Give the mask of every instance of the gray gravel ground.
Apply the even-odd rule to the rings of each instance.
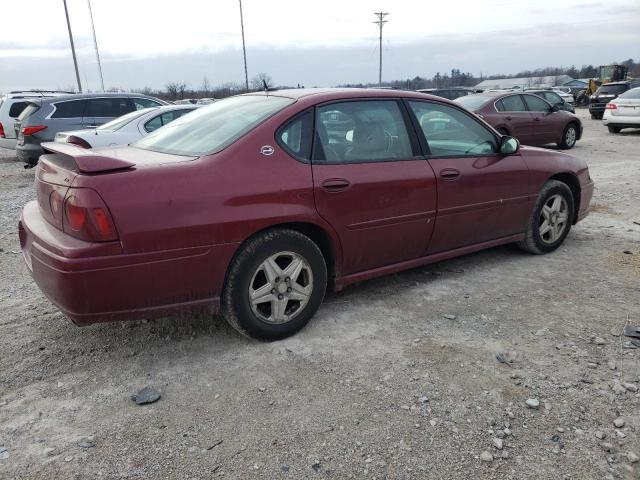
[[[558,479],[640,478],[639,349],[626,349],[620,333],[627,322],[640,325],[640,130],[615,136],[582,112],[585,136],[571,153],[587,159],[597,186],[592,214],[573,230],[563,247],[549,256],[532,256],[506,246],[363,283],[327,299],[310,325],[293,338],[265,345],[242,338],[218,318],[176,318],[77,328],[56,311],[33,284],[22,261],[16,229],[21,206],[33,196],[33,170],[25,170],[4,150],[0,156],[0,478],[276,478],[467,479],[471,478]],[[163,395],[157,403],[138,406],[129,397],[147,385]],[[526,405],[528,399],[539,400],[537,409]],[[498,352],[502,353],[507,364],[495,360]]]

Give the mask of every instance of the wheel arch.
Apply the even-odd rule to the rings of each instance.
[[[566,184],[571,190],[574,202],[574,213],[573,224],[576,224],[579,211],[580,211],[580,206],[581,190],[580,183],[576,175],[572,173],[568,172],[563,172],[552,175],[548,180],[556,180]]]
[[[341,245],[337,236],[330,228],[307,220],[296,221],[277,223],[269,225],[254,231],[243,240],[237,247],[227,268],[223,285],[226,284],[228,273],[235,258],[247,242],[256,236],[270,230],[284,229],[288,229],[296,231],[308,237],[318,246],[325,260],[327,268],[328,289],[333,289],[337,278],[341,276],[342,254]]]

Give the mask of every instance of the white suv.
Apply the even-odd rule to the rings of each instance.
[[[30,90],[26,91],[13,91],[4,95],[0,95],[0,147],[16,149],[16,134],[14,128],[14,122],[27,105],[29,99],[47,97],[51,97],[72,93],[70,92]]]

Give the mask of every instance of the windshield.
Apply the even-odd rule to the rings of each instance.
[[[626,89],[626,85],[624,84],[619,84],[615,85],[604,85],[598,88],[597,92],[596,90],[596,95],[605,94],[614,94],[616,95],[621,93],[625,91]]]
[[[269,95],[242,95],[228,98],[198,109],[172,122],[133,144],[134,147],[165,153],[190,156],[198,156],[214,153],[223,149],[254,128],[264,120],[295,101],[293,99]]]
[[[97,130],[105,131],[113,131],[117,130],[121,128],[125,125],[147,113],[160,107],[151,107],[128,113],[102,125],[97,128]]]
[[[624,93],[619,96],[620,99],[640,99],[640,87],[638,88],[634,88]]]
[[[466,95],[455,99],[454,102],[464,107],[469,110],[473,111],[480,108],[490,101],[495,99],[496,97],[484,95]]]

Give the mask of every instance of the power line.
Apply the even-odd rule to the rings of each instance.
[[[90,18],[93,34],[94,44],[96,56],[99,72],[102,90],[104,92],[105,90],[102,70],[97,41],[94,22],[92,13],[91,4],[91,0],[87,0],[88,7]]]
[[[64,7],[68,29],[69,36],[71,48],[75,71],[78,87],[79,92],[82,93],[82,89],[78,67],[73,38],[69,17],[67,5],[66,0],[63,0]]]
[[[379,75],[378,86],[380,87],[382,83],[382,33],[383,25],[387,23],[387,21],[383,19],[390,13],[388,12],[376,12],[374,13],[378,18],[378,20],[372,23],[379,25]]]
[[[247,66],[246,52],[245,39],[244,30],[243,19],[242,0],[239,0],[240,15],[241,25],[242,40],[243,48],[244,68],[245,74],[246,90],[249,91],[249,86]]]

